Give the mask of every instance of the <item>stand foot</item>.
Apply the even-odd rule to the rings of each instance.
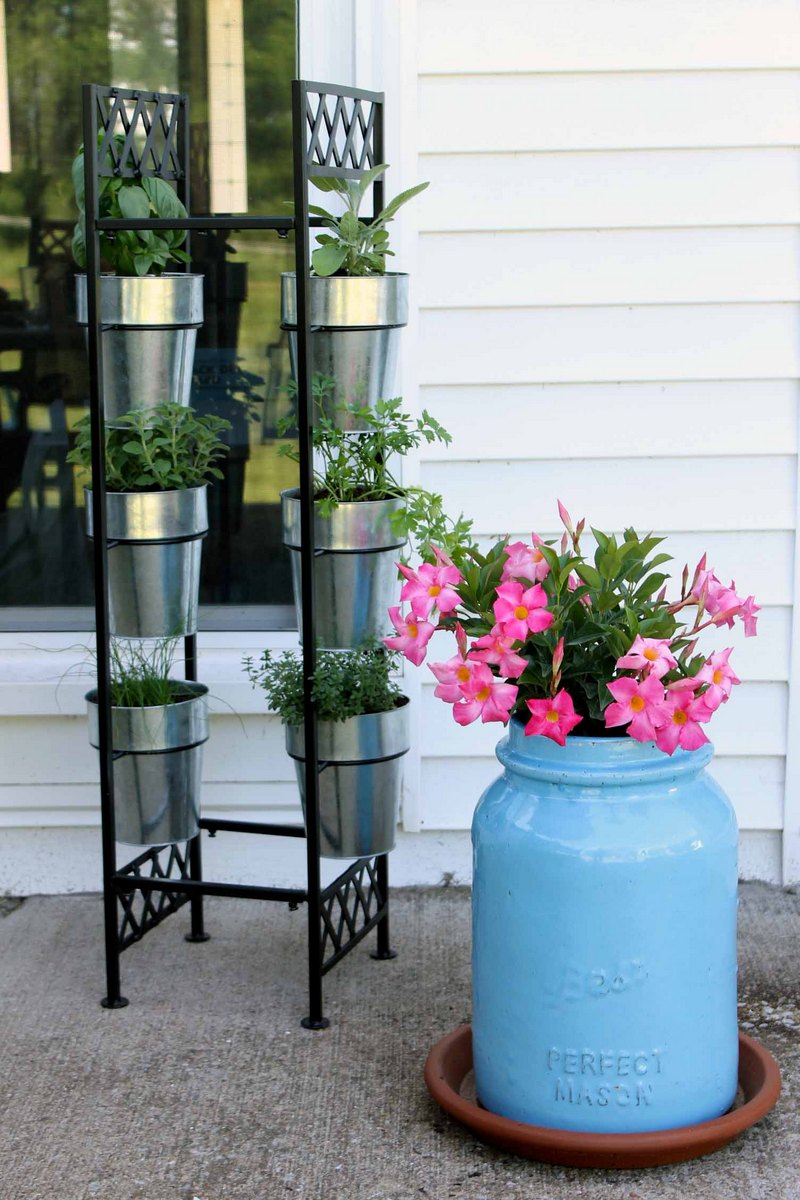
[[[101,1001],[101,1006],[107,1009],[120,1009],[129,1005],[129,1000],[126,998],[121,996],[111,1001],[108,997],[104,997]]]
[[[380,950],[370,951],[370,957],[375,960],[379,961],[395,959],[398,955],[398,952],[394,950],[389,949],[384,951]]]
[[[330,1026],[330,1020],[324,1017],[317,1020],[307,1017],[303,1017],[300,1022],[302,1027],[308,1030],[314,1031],[318,1031],[326,1029]]]
[[[203,943],[209,941],[211,935],[205,932],[197,934],[191,933],[184,934],[184,940],[189,943]]]

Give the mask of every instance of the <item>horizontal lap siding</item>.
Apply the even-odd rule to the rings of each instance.
[[[730,147],[796,144],[800,138],[800,71],[755,71],[600,74],[594,73],[439,76],[422,77],[419,84],[420,150],[424,153],[479,153],[509,151],[558,151],[655,148]]]
[[[419,400],[454,433],[451,447],[425,446],[420,456],[420,482],[443,493],[448,509],[473,515],[481,542],[503,533],[556,535],[555,497],[602,528],[619,530],[626,524],[667,533],[676,572],[708,550],[711,565],[762,602],[761,636],[752,640],[723,629],[715,641],[733,645],[742,685],[709,730],[717,746],[715,773],[732,798],[744,830],[777,831],[783,824],[794,587],[793,564],[797,495],[797,415],[800,369],[800,8],[790,0],[703,0],[678,8],[664,0],[642,6],[623,0],[499,0],[487,25],[485,5],[464,0],[456,23],[444,0],[419,0],[418,177],[432,182],[418,202],[419,250],[415,299],[419,303]],[[498,771],[492,752],[498,726],[459,729],[425,676],[421,695],[421,829],[466,829],[478,792]],[[431,647],[434,660],[451,652],[442,642]]]
[[[794,0],[667,0],[531,0],[498,0],[489,8],[483,0],[460,0],[455,20],[453,0],[419,0],[419,69],[421,74],[510,73],[522,72],[712,70],[738,68],[797,68],[800,64],[800,10]]]

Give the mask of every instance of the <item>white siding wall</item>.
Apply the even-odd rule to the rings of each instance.
[[[742,688],[713,724],[717,776],[734,801],[743,831],[743,869],[778,878],[785,807],[788,857],[797,820],[796,786],[786,795],[797,494],[798,310],[800,283],[800,6],[788,0],[697,0],[693,5],[623,0],[496,0],[461,0],[457,22],[446,0],[418,0],[418,163],[416,176],[432,183],[418,203],[419,399],[452,430],[450,450],[425,449],[421,480],[443,492],[451,508],[471,513],[481,535],[556,533],[558,495],[577,518],[618,530],[626,523],[667,533],[679,568],[708,548],[710,562],[764,605],[759,639],[734,638]],[[467,826],[477,789],[494,774],[493,728],[459,730],[427,681],[423,684],[421,793],[415,816],[419,829],[459,829]]]
[[[555,496],[602,527],[632,523],[669,533],[678,566],[707,550],[719,574],[756,593],[764,608],[759,639],[735,642],[742,688],[714,724],[717,775],[734,800],[742,827],[744,873],[780,879],[783,826],[787,878],[800,879],[800,765],[788,750],[797,742],[799,672],[795,626],[800,266],[800,8],[796,0],[561,0],[460,0],[346,0],[333,12],[326,0],[303,1],[301,36],[304,74],[386,89],[391,190],[430,178],[432,187],[396,223],[397,265],[412,272],[412,317],[404,337],[403,390],[409,402],[428,406],[455,434],[447,454],[430,451],[407,470],[474,516],[480,535],[555,533]],[[87,679],[63,674],[85,655],[72,635],[0,635],[0,891],[97,889],[100,870],[96,757],[88,745],[82,698]],[[499,727],[459,729],[419,671],[406,678],[417,716],[414,749],[407,761],[404,826],[392,867],[395,883],[469,878],[468,824],[478,792],[497,770],[492,753]],[[279,726],[240,674],[241,654],[293,639],[253,634],[201,637],[201,676],[215,698],[203,804],[211,814],[298,816],[296,793]],[[233,879],[291,883],[302,876],[302,846],[284,840],[225,837],[203,844],[208,874]]]

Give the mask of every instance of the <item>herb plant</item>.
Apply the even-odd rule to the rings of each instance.
[[[194,693],[181,681],[171,679],[170,675],[177,646],[177,639],[163,638],[150,645],[143,641],[112,638],[109,643],[111,677],[110,696],[112,706],[131,708],[162,706],[192,697]]]
[[[116,274],[122,276],[140,276],[161,273],[171,261],[187,263],[190,258],[179,248],[186,239],[186,230],[118,230],[111,233],[100,233],[101,260]],[[153,177],[128,178],[119,176],[101,176],[98,181],[99,193],[99,216],[103,219],[140,219],[155,218],[182,219],[188,215],[176,192],[164,180]],[[78,267],[87,269],[84,174],[84,147],[80,146],[72,165],[72,180],[80,216],[73,233],[72,252]],[[121,135],[115,135],[116,157],[120,157],[126,139]],[[114,161],[109,149],[107,160],[109,164]],[[99,135],[98,144],[102,142],[103,135]]]
[[[692,575],[684,567],[678,598],[668,599],[669,576],[660,569],[671,557],[657,549],[664,539],[626,528],[622,539],[592,528],[596,548],[592,560],[583,551],[584,520],[574,529],[567,510],[558,504],[565,531],[560,548],[534,535],[530,544],[502,538],[484,554],[470,548],[458,565],[439,550],[434,564],[400,568],[405,578],[398,606],[389,610],[396,633],[384,642],[418,665],[425,659],[427,643],[438,628],[451,631],[456,637],[456,654],[446,662],[430,664],[438,683],[434,694],[453,705],[454,720],[463,726],[475,720],[508,722],[510,715],[526,720],[525,733],[549,737],[563,745],[569,732],[592,736],[614,735],[621,729],[636,740],[654,741],[661,750],[694,749],[708,740],[701,728],[727,699],[738,680],[729,663],[730,647],[707,655],[697,652],[699,634],[712,627],[743,625],[745,636],[755,636],[758,604],[736,594],[734,585],[725,586],[701,559]],[[403,614],[402,602],[410,603],[410,612]]]
[[[397,683],[390,678],[390,672],[396,669],[397,657],[375,642],[368,642],[357,648],[343,651],[320,650],[317,655],[315,672],[312,682],[311,697],[316,706],[319,720],[336,722],[366,714],[387,712],[398,706],[404,699]],[[260,687],[264,692],[269,709],[278,713],[285,725],[301,725],[304,718],[304,691],[302,658],[289,650],[277,656],[267,649],[256,664],[250,656],[243,660],[244,668],[254,687]]]
[[[320,503],[320,511],[327,517],[340,503],[390,499],[404,494],[403,488],[391,472],[391,455],[403,455],[422,444],[437,441],[447,444],[452,440],[450,435],[425,409],[417,419],[401,410],[402,398],[379,400],[373,409],[355,402],[336,405],[331,416],[319,405],[312,433],[312,441],[318,466],[314,474],[315,499]],[[346,415],[358,421],[361,428],[356,432],[340,428],[336,421],[336,414]],[[299,463],[299,450],[295,444],[287,443],[280,447],[279,454]],[[284,436],[297,424],[294,418],[288,418],[279,425],[279,435]]]
[[[442,496],[419,487],[404,488],[392,473],[392,456],[405,454],[424,443],[451,443],[449,432],[425,410],[417,419],[401,410],[402,398],[381,400],[372,408],[355,401],[331,404],[330,397],[336,380],[316,374],[311,383],[316,414],[311,436],[315,459],[314,482],[315,500],[323,517],[330,516],[338,504],[404,498],[405,504],[391,517],[394,529],[400,538],[412,538],[424,556],[430,556],[430,545],[433,541],[457,555],[473,545],[470,535],[471,522],[461,514],[454,522],[444,512]],[[279,421],[278,433],[282,438],[297,430],[296,418],[292,416]],[[299,463],[299,449],[295,443],[284,443],[278,454]],[[360,425],[358,430],[342,429],[339,424]]]
[[[112,492],[152,492],[196,487],[223,474],[214,463],[229,451],[219,435],[230,428],[230,422],[212,415],[198,416],[191,408],[175,404],[165,404],[150,409],[136,410],[116,419],[114,427],[106,427],[105,438],[106,487]],[[77,465],[87,472],[91,472],[91,440],[90,417],[87,413],[76,424],[76,446],[67,456],[67,461]]]
[[[380,164],[368,171],[360,181],[321,177],[310,180],[320,191],[337,193],[345,201],[346,211],[340,216],[335,216],[322,207],[309,204],[309,212],[323,218],[323,224],[333,232],[318,235],[319,248],[312,253],[312,269],[317,276],[347,275],[354,276],[384,274],[386,269],[385,258],[394,254],[388,247],[387,223],[395,216],[400,207],[426,188],[427,182],[419,184],[398,195],[370,222],[361,221],[358,216],[360,206],[369,187],[386,171],[388,164]]]

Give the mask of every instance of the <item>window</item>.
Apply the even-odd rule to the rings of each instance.
[[[193,215],[214,211],[285,213],[292,196],[290,81],[295,73],[295,4],[287,0],[4,0],[8,100],[0,93],[0,172],[3,168],[2,111],[10,113],[11,170],[0,173],[0,628],[88,628],[93,624],[90,548],[85,536],[82,486],[65,459],[75,422],[87,406],[88,383],[84,334],[75,322],[74,273],[69,244],[76,215],[70,179],[70,164],[81,138],[80,83],[88,81],[190,93]],[[223,483],[213,489],[210,531],[204,545],[201,597],[205,627],[284,627],[293,623],[289,566],[280,538],[280,490],[296,482],[294,466],[278,455],[277,420],[287,404],[288,352],[279,325],[279,275],[293,267],[293,245],[267,233],[192,235],[193,269],[205,274],[205,320],[198,337],[191,403],[199,411],[214,411],[231,419],[231,449]]]

